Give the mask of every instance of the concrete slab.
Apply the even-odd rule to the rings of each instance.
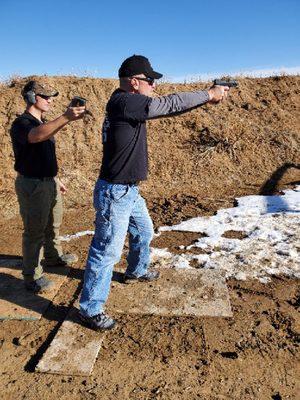
[[[207,316],[230,317],[232,314],[227,287],[224,279],[216,271],[182,270],[169,269],[161,271],[161,279],[150,284],[146,283],[122,284],[122,272],[116,271],[114,275],[115,279],[112,284],[112,290],[107,307],[108,312],[114,315],[118,313],[151,314],[169,316]],[[70,311],[51,344],[36,367],[37,372],[76,376],[87,376],[91,374],[105,335],[105,333],[96,332],[82,325],[77,318],[78,300],[75,305]],[[136,290],[138,286],[141,290]]]
[[[47,277],[54,282],[54,286],[51,291],[40,295],[36,295],[25,290],[19,260],[8,259],[6,263],[1,258],[0,275],[0,320],[12,319],[21,320],[39,320],[48,307],[50,303],[54,298],[63,282],[66,278],[70,269],[69,267],[55,267],[45,269]]]
[[[65,319],[51,344],[38,364],[35,371],[39,372],[66,375],[79,376],[89,376],[92,372],[95,362],[103,340],[105,333],[96,332],[80,324],[77,318],[77,308],[72,308]]]
[[[119,282],[113,282],[110,296],[107,307],[107,311],[113,315],[117,313],[132,314],[149,314],[165,316],[196,316],[231,317],[232,313],[227,286],[224,278],[216,271],[210,270],[188,269],[166,269],[161,271],[161,276],[159,280],[151,283],[141,283],[123,284]],[[138,285],[139,290],[136,289]]]

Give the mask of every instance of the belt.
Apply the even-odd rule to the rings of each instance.
[[[18,176],[19,176],[26,179],[33,179],[43,181],[50,181],[54,180],[54,177],[37,177],[33,176],[23,175],[19,173]]]

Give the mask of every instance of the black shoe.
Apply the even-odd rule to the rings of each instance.
[[[48,279],[44,276],[42,276],[42,277],[36,280],[29,282],[25,282],[25,288],[29,291],[31,291],[35,293],[41,293],[49,290],[53,288],[54,284],[53,282]]]
[[[151,282],[156,280],[159,278],[160,274],[158,271],[150,270],[143,275],[139,277],[137,277],[133,275],[129,275],[125,274],[124,279],[124,283],[144,282]]]
[[[86,325],[91,328],[95,330],[108,330],[112,329],[116,325],[116,321],[112,318],[107,315],[108,314],[102,313],[98,314],[92,317],[85,316],[79,312],[78,315],[79,319]]]

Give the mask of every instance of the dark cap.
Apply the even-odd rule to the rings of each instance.
[[[147,77],[155,79],[159,79],[163,76],[162,74],[155,71],[153,69],[149,61],[146,57],[139,55],[134,55],[124,60],[119,70],[119,77],[131,77],[135,75],[142,74],[143,74]]]
[[[59,93],[58,91],[48,84],[43,82],[41,82],[34,80],[30,80],[24,87],[22,91],[22,95],[25,96],[27,92],[33,91],[35,95],[42,95],[52,97],[56,97]]]

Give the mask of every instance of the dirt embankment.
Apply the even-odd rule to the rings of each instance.
[[[230,204],[235,196],[244,194],[273,191],[282,181],[289,183],[300,179],[299,165],[300,131],[300,76],[285,76],[261,79],[244,78],[239,80],[239,89],[233,89],[226,103],[215,105],[206,105],[191,112],[180,116],[160,119],[149,123],[149,137],[150,169],[149,180],[141,185],[152,212],[164,213],[166,223],[174,221],[174,215],[188,217],[193,215],[201,209],[205,212],[213,207],[212,203],[223,206],[218,200],[226,201]],[[92,189],[99,170],[102,152],[101,135],[101,126],[104,115],[106,102],[112,92],[117,86],[117,81],[101,79],[66,77],[48,77],[49,82],[59,90],[60,96],[55,100],[52,111],[46,116],[50,120],[63,112],[73,95],[80,95],[88,99],[88,106],[94,116],[84,121],[74,122],[63,129],[56,135],[60,170],[60,175],[69,187],[69,192],[66,198],[66,208],[70,210],[82,207],[90,207]],[[17,214],[17,206],[14,190],[13,156],[9,133],[9,128],[16,115],[24,110],[24,103],[19,93],[26,80],[15,80],[9,84],[0,86],[0,159],[1,177],[0,218],[5,219]],[[177,91],[207,89],[208,83],[185,84],[161,84],[157,90],[161,95]]]

